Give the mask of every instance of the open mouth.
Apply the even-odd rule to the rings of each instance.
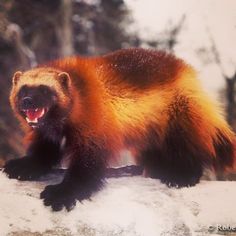
[[[24,112],[26,121],[31,125],[37,125],[40,119],[44,117],[48,110],[48,108],[36,108],[34,109],[24,109],[23,112]]]

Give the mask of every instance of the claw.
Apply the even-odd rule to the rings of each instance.
[[[75,206],[76,204],[76,200],[72,192],[67,189],[65,189],[63,184],[60,184],[56,185],[52,185],[46,186],[43,192],[41,192],[40,197],[43,201],[45,206],[51,206],[52,210],[55,211],[59,211],[63,209],[65,207],[67,211],[68,211],[72,210]]]

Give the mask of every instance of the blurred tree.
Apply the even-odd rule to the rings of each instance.
[[[233,76],[228,76],[225,72],[223,68],[221,57],[216,45],[215,41],[209,31],[209,35],[211,44],[211,50],[214,57],[213,57],[215,62],[219,67],[222,75],[225,80],[226,84],[226,107],[227,119],[229,123],[233,128],[235,131],[236,129],[236,104],[235,95],[236,73],[236,68],[234,74],[231,75]]]
[[[63,56],[69,56],[74,54],[73,36],[72,21],[72,0],[62,0],[61,2],[60,11],[61,27],[56,27],[57,31],[57,38],[59,39],[61,51],[60,55]]]
[[[75,35],[75,43],[76,51],[82,54],[92,55],[97,54],[101,54],[118,49],[132,46],[136,46],[135,41],[136,36],[130,34],[126,32],[126,26],[132,22],[129,13],[130,13],[125,4],[123,0],[98,0],[90,1],[76,0],[74,3],[74,12],[77,12],[73,16],[74,27]]]
[[[152,48],[156,48],[167,51],[173,53],[176,45],[178,44],[178,37],[182,30],[183,29],[186,18],[186,15],[182,15],[178,22],[172,23],[174,22],[169,22],[169,23],[162,32],[160,32],[156,38],[146,40],[139,40],[141,43],[141,45],[146,45]]]

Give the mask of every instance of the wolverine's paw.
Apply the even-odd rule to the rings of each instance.
[[[8,161],[5,165],[3,169],[3,173],[4,171],[8,176],[9,178],[13,178],[21,180],[34,180],[38,178],[47,172],[46,169],[36,163],[35,162],[35,161],[28,158],[23,158],[21,159],[16,159]]]
[[[181,188],[184,187],[190,187],[196,185],[198,182],[199,184],[200,177],[193,177],[183,178],[179,178],[175,177],[174,179],[170,178],[167,178],[161,179],[161,182],[165,184],[169,187]]]
[[[64,206],[68,211],[69,211],[73,209],[75,207],[76,203],[76,196],[73,192],[73,190],[62,183],[60,184],[54,185],[50,185],[46,186],[43,192],[41,192],[40,198],[43,199],[44,199],[44,205],[49,206],[51,206],[53,211],[59,211],[63,209]]]

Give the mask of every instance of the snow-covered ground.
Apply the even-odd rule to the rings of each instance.
[[[65,235],[94,236],[138,236],[179,235],[183,236],[196,235],[216,235],[220,234],[216,227],[236,227],[236,208],[235,204],[236,194],[236,182],[203,181],[195,187],[178,189],[169,188],[162,184],[157,180],[140,177],[131,177],[111,178],[107,180],[108,184],[103,190],[93,196],[91,200],[84,201],[82,204],[78,202],[76,208],[70,212],[63,211],[54,213],[50,209],[45,207],[39,197],[40,192],[47,182],[22,182],[15,180],[10,180],[2,173],[0,173],[0,236],[8,235],[12,236],[29,235]]]

